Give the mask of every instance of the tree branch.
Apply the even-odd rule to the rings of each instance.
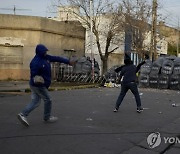
[[[112,53],[120,47],[117,47],[112,50],[108,52],[109,54]]]

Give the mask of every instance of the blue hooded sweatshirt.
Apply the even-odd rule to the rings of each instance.
[[[36,54],[34,58],[32,60],[30,64],[30,85],[38,87],[44,87],[49,88],[49,87],[51,83],[51,67],[50,62],[58,62],[62,63],[69,64],[69,60],[58,56],[53,56],[46,54],[48,50],[43,44],[38,44],[36,47]],[[44,84],[35,84],[33,78],[37,75],[42,76],[44,80]]]

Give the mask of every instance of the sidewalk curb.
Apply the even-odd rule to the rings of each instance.
[[[62,87],[51,87],[50,86],[49,91],[54,91],[67,90],[79,89],[92,88],[97,88],[100,86],[98,85],[78,85],[80,86],[76,86]]]
[[[47,90],[51,91],[55,91],[68,90],[79,89],[92,88],[96,88],[101,87],[97,84],[92,84],[94,85],[82,85],[74,86],[60,87],[51,87]],[[26,88],[24,89],[20,89],[6,90],[0,90],[0,92],[11,92],[9,93],[14,92],[23,92],[27,93],[31,92],[31,89],[30,88]]]

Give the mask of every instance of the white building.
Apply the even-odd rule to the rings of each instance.
[[[168,42],[167,42],[165,37],[161,38],[159,37],[161,36],[157,35],[157,42],[156,47],[158,56],[163,55],[167,55],[168,47]],[[144,46],[145,46],[147,51],[150,51],[151,37],[151,32],[148,32],[146,36],[147,36],[145,40],[144,41]]]

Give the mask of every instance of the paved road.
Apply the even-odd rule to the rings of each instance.
[[[116,113],[112,112],[120,90],[119,88],[93,88],[91,89],[85,89],[61,91],[55,91],[51,92],[53,100],[53,114],[59,117],[59,122],[52,124],[46,124],[42,121],[43,107],[43,101],[41,106],[32,112],[28,118],[30,124],[30,128],[26,128],[20,124],[16,117],[17,113],[30,101],[30,94],[17,95],[9,95],[0,98],[0,151],[1,154],[80,154],[144,154],[156,154],[160,153],[173,154],[180,154],[180,144],[166,144],[163,137],[171,137],[171,143],[180,133],[180,107],[172,107],[172,103],[179,103],[180,92],[176,91],[164,90],[140,89],[143,107],[145,108],[144,112],[140,114],[136,113],[135,101],[132,94],[129,92],[125,98],[120,110]],[[148,135],[153,132],[160,132],[161,136],[161,144],[155,148],[151,149],[146,142]]]

